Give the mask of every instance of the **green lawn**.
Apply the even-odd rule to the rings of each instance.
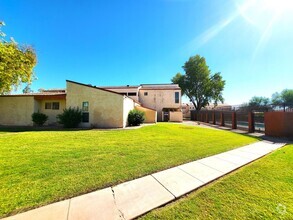
[[[159,209],[151,212],[142,218],[143,219],[219,219],[293,219],[293,145],[289,145],[247,166],[242,168],[238,171],[200,189],[177,201]]]
[[[178,124],[159,123],[155,125],[133,130],[97,130],[65,131],[46,131],[8,132],[0,133],[0,217],[12,214],[56,201],[61,200],[132,179],[160,170],[221,152],[257,141],[255,138],[229,132],[195,127]]]

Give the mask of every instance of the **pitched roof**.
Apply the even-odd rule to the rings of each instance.
[[[66,82],[74,83],[75,84],[88,87],[104,91],[112,93],[123,96],[123,94],[120,94],[120,93],[105,89],[106,88],[103,88],[91,85],[92,84],[85,84],[69,80],[66,80]]]

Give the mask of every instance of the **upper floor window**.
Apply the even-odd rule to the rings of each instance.
[[[135,92],[133,93],[128,93],[128,96],[136,96],[138,94]]]
[[[89,102],[83,102],[82,105],[82,111],[84,112],[88,112],[89,108]]]
[[[179,92],[175,92],[175,103],[179,103]]]
[[[148,92],[144,92],[144,96],[148,96]]]

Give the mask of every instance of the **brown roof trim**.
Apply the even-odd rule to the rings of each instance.
[[[155,84],[157,83],[153,84],[151,83],[147,84],[148,83],[144,84],[140,84],[141,86],[146,85],[146,86],[153,85],[179,85],[176,83],[159,83]]]
[[[61,100],[66,99],[66,94],[62,94],[58,95],[57,94],[55,95],[40,95],[34,96],[34,99],[37,100]]]
[[[181,90],[181,88],[142,88],[139,90]]]
[[[66,80],[66,82],[68,82],[83,86],[86,86],[87,87],[96,89],[101,90],[107,92],[108,92],[122,96],[124,96],[124,95],[117,92],[112,91],[99,87],[93,86],[86,84],[81,83],[69,80]]]
[[[100,88],[107,89],[137,89],[141,86],[100,86]]]

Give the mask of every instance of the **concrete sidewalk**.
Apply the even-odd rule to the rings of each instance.
[[[80,196],[70,199],[52,204],[10,217],[4,219],[9,220],[74,220],[103,219],[107,220],[116,219],[133,219],[153,209],[163,205],[206,184],[243,166],[285,145],[285,143],[277,143],[266,141],[261,141],[256,143],[225,152],[159,172],[137,179]]]

